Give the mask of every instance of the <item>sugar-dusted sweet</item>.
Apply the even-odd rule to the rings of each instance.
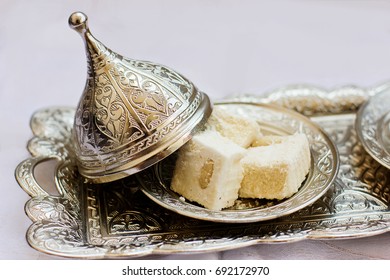
[[[220,107],[215,107],[212,113],[207,122],[206,127],[207,130],[214,130],[218,132],[223,136],[231,140],[235,143],[242,147],[247,148],[261,135],[260,128],[257,122],[251,119],[240,116]]]
[[[252,144],[256,146],[249,148],[246,156],[242,159],[241,164],[243,171],[243,177],[239,192],[239,196],[245,198],[285,199],[296,193],[309,172],[311,160],[309,142],[304,134],[295,134],[287,136],[274,136],[262,138]]]
[[[246,150],[216,131],[211,130],[207,130],[197,134],[183,147],[179,151],[171,184],[171,189],[185,198],[190,201],[195,202],[211,210],[220,210],[233,205],[238,197],[238,193],[243,174],[240,162],[244,155]]]

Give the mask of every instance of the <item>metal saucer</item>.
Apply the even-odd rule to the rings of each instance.
[[[278,218],[295,212],[311,204],[323,195],[332,184],[337,175],[339,164],[339,158],[336,146],[333,142],[321,128],[303,115],[297,113],[278,106],[258,103],[226,102],[214,104],[216,106],[222,106],[235,114],[256,120],[264,133],[281,135],[292,134],[299,132],[307,135],[310,146],[312,159],[310,172],[297,193],[293,196],[282,201],[258,200],[251,199],[243,200],[238,200],[234,207],[218,211],[213,211],[185,200],[169,188],[175,161],[172,156],[143,172],[136,174],[143,192],[156,203],[165,208],[185,216],[202,220],[227,223],[246,223],[262,221]]]

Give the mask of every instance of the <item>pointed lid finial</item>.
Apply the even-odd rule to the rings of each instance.
[[[88,16],[81,12],[75,12],[71,14],[68,21],[70,27],[80,33],[85,33],[88,29]]]
[[[85,43],[88,65],[88,74],[85,88],[76,111],[73,129],[73,138],[78,167],[80,174],[94,182],[109,182],[135,173],[154,164],[172,153],[190,139],[198,125],[206,120],[211,112],[211,105],[207,95],[201,92],[186,78],[168,67],[155,63],[130,59],[118,54],[93,37],[88,27],[86,15],[80,12],[74,12],[69,19],[69,25],[81,35]]]

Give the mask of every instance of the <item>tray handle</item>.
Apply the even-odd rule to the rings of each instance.
[[[44,155],[46,156],[38,156],[29,158],[23,161],[16,167],[15,172],[15,176],[16,180],[21,187],[29,196],[33,197],[48,196],[53,196],[42,188],[38,182],[35,176],[34,171],[37,166],[42,163],[53,159],[57,160],[57,165],[56,170],[61,162],[61,158],[55,155],[51,156]],[[59,192],[60,196],[63,196],[63,191],[61,187],[57,183],[57,181],[55,181],[57,191]]]

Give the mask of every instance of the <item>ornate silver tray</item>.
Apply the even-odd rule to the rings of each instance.
[[[368,154],[358,140],[354,127],[357,108],[371,96],[389,86],[385,85],[367,90],[354,87],[345,87],[332,91],[328,91],[309,86],[291,86],[258,96],[245,95],[232,98],[239,101],[274,103],[302,112],[325,129],[338,146],[340,158],[340,167],[335,182],[323,196],[312,204],[290,215],[269,221],[233,224],[217,223],[188,218],[165,209],[146,197],[133,176],[114,183],[95,185],[84,182],[78,174],[71,152],[69,137],[73,121],[74,109],[68,108],[50,108],[38,111],[32,116],[31,125],[34,136],[27,145],[32,156],[20,163],[15,172],[18,183],[32,197],[25,205],[25,210],[32,223],[26,234],[27,241],[34,248],[45,253],[74,258],[129,258],[153,253],[158,254],[202,252],[229,249],[247,246],[257,243],[271,243],[295,241],[306,239],[354,238],[378,234],[389,231],[390,217],[390,171],[381,165]],[[54,158],[57,162],[53,186],[58,189],[58,195],[50,194],[51,185],[40,185],[34,176],[34,170],[39,164]]]
[[[339,159],[336,146],[320,127],[302,115],[275,105],[254,103],[229,102],[220,102],[214,106],[222,107],[231,113],[257,121],[263,133],[282,135],[298,133],[303,133],[307,136],[311,150],[311,165],[309,173],[296,194],[289,198],[281,201],[275,200],[245,199],[238,199],[235,205],[221,211],[210,210],[182,198],[170,189],[171,180],[176,157],[172,156],[136,176],[144,193],[156,203],[174,212],[193,218],[216,222],[245,223],[263,221],[278,218],[290,214],[311,204],[323,195],[331,185],[336,177],[339,165]]]

